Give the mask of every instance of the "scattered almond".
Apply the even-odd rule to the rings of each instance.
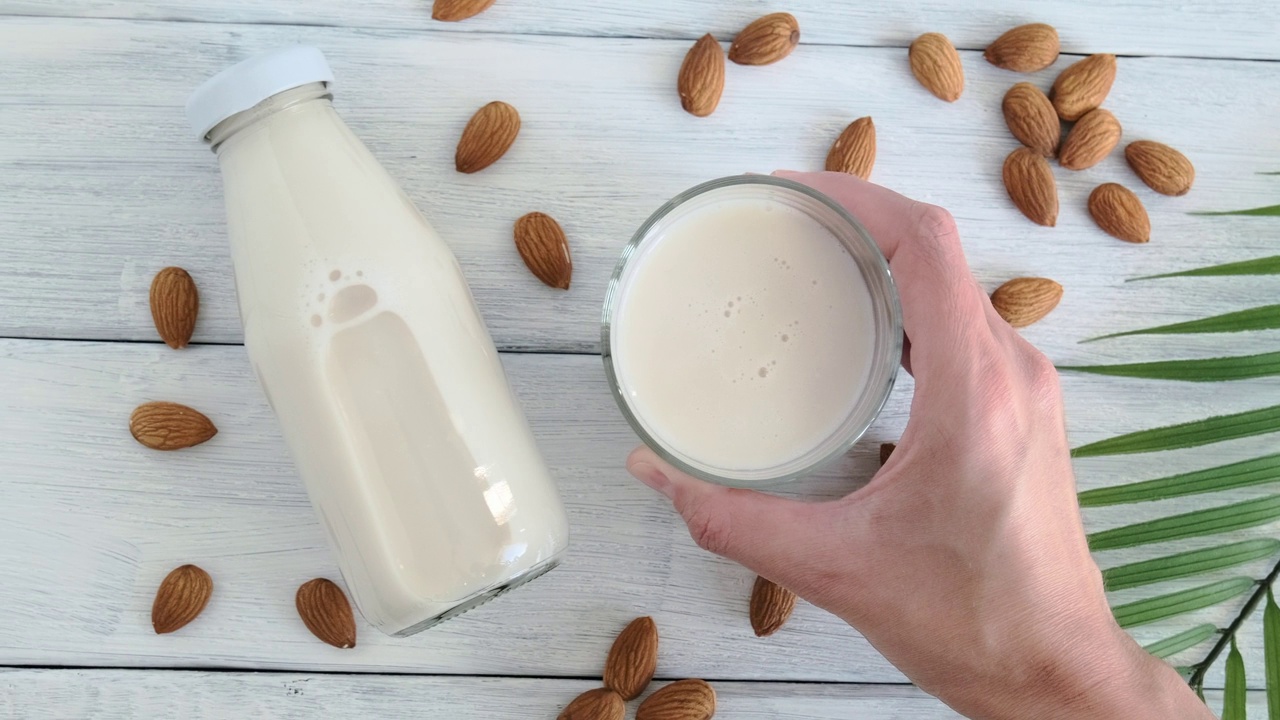
[[[849,124],[837,139],[830,149],[826,159],[825,170],[846,173],[857,176],[865,180],[869,179],[876,157],[876,140],[874,123],[870,117],[862,117]]]
[[[909,47],[909,59],[912,73],[921,84],[934,95],[948,102],[953,102],[961,96],[964,86],[964,75],[959,55],[949,39],[940,33],[925,33],[917,38]]]
[[[1058,199],[1056,185],[1050,166],[1044,157],[1026,147],[1016,149],[1007,157],[1003,167],[1003,180],[1010,198],[1023,214],[1037,224],[1051,227],[1055,225],[1058,211]]]
[[[712,114],[717,107],[724,88],[725,66],[725,55],[721,46],[711,34],[706,34],[696,42],[686,55],[680,69],[678,80],[678,90],[683,108],[688,112],[700,118]]]
[[[797,597],[795,593],[759,575],[754,584],[750,600],[749,612],[752,627],[757,637],[765,637],[771,635],[781,628],[792,614],[797,602]]]
[[[1033,23],[1016,27],[1004,33],[985,50],[984,57],[990,63],[1004,69],[1020,72],[1036,72],[1053,64],[1059,55],[1060,45],[1058,33],[1054,27],[1041,23]]]
[[[351,607],[343,591],[332,581],[322,578],[316,578],[305,583],[298,588],[295,598],[295,605],[299,615],[308,629],[318,638],[326,643],[338,648],[351,648],[356,646],[356,628]]]
[[[1048,97],[1038,88],[1030,83],[1020,82],[1011,87],[1004,97],[1002,105],[1003,114],[1010,131],[1021,143],[1045,157],[1053,157],[1056,153],[1061,137],[1061,128],[1059,119]]]
[[[1076,120],[1088,112],[1100,106],[1108,94],[1116,77],[1116,57],[1110,54],[1095,54],[1081,60],[1065,68],[1054,82],[1050,95],[1055,108],[1063,120],[1072,121]]]
[[[799,42],[800,34],[798,23],[793,15],[783,12],[765,15],[752,22],[737,35],[728,52],[728,58],[735,63],[745,65],[764,65],[776,62],[784,58],[792,52]]]
[[[1135,173],[1152,189],[1159,193],[1172,196],[1180,196],[1186,194],[1192,186],[1195,176],[1194,167],[1184,154],[1169,146],[1155,141],[1141,140],[1130,143],[1125,150],[1126,160]]]
[[[880,465],[883,467],[886,463],[896,448],[895,443],[881,443],[879,453]]]
[[[1088,200],[1088,209],[1095,222],[1105,231],[1116,238],[1134,243],[1147,243],[1150,238],[1150,222],[1147,212],[1135,193],[1121,185],[1114,183],[1105,183],[1095,188],[1091,193]]]
[[[185,564],[174,569],[164,579],[158,589],[152,606],[151,619],[155,634],[165,634],[173,632],[193,621],[205,609],[213,590],[213,583],[209,574],[200,567],[190,564]]]
[[[656,625],[651,617],[646,616],[637,618],[627,625],[614,641],[607,657],[603,677],[603,683],[627,701],[640,695],[648,685],[656,670],[659,638]]]
[[[1060,153],[1059,162],[1065,169],[1080,170],[1094,166],[1106,157],[1118,145],[1122,132],[1121,125],[1112,113],[1101,107],[1084,114],[1074,125],[1064,141]]]
[[[474,114],[464,129],[455,153],[455,164],[458,172],[473,173],[488,167],[502,157],[510,148],[518,135],[521,125],[520,115],[514,107],[504,102],[494,101],[485,105]]]
[[[189,407],[174,402],[148,402],[135,408],[130,419],[130,432],[138,442],[149,448],[166,451],[187,448],[203,443],[217,434],[217,430],[208,417]]]
[[[434,20],[452,22],[470,18],[486,10],[493,5],[495,0],[435,0],[433,5],[432,16]]]
[[[563,230],[556,220],[545,213],[531,212],[519,218],[515,223],[513,232],[516,248],[530,271],[547,285],[564,290],[569,290],[572,273],[572,263],[567,239]]]
[[[597,688],[583,693],[576,698],[557,716],[557,720],[623,720],[625,716],[625,702],[618,694],[607,688]]]
[[[1062,285],[1050,279],[1035,277],[1020,277],[1008,281],[995,290],[991,297],[991,301],[997,313],[1015,328],[1027,327],[1049,314],[1059,303],[1063,294]]]
[[[707,720],[715,715],[716,697],[714,689],[705,681],[698,679],[687,679],[672,683],[660,689],[641,703],[637,710],[636,720]]]
[[[156,328],[163,341],[172,348],[177,349],[185,347],[191,339],[196,322],[199,306],[199,299],[196,285],[187,271],[178,267],[166,267],[159,271],[152,281],[149,298],[151,313]]]

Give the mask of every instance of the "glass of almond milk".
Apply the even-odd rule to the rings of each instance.
[[[733,486],[761,485],[801,477],[847,452],[873,422],[889,396],[900,364],[903,337],[900,306],[886,260],[863,226],[836,202],[805,185],[770,176],[748,175],[713,180],[686,191],[659,208],[639,229],[624,250],[609,286],[603,314],[602,345],[605,368],[618,406],[641,439],[674,466],[702,479]]]

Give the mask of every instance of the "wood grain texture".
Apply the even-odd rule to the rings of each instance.
[[[1274,254],[1274,236],[1260,219],[1191,217],[1185,211],[1274,204],[1280,184],[1254,171],[1280,169],[1280,136],[1272,131],[1280,109],[1280,71],[1274,63],[1124,57],[1108,104],[1131,138],[1157,138],[1183,150],[1198,167],[1197,188],[1185,198],[1157,197],[1135,178],[1117,151],[1096,167],[1076,174],[1055,169],[1063,206],[1057,229],[1036,228],[1013,208],[1000,182],[1000,164],[1016,144],[1000,117],[1001,97],[1013,82],[1027,78],[1044,88],[1072,56],[1033,76],[1015,75],[989,65],[976,53],[963,54],[969,88],[958,103],[943,106],[913,81],[902,49],[811,47],[769,67],[729,67],[729,90],[713,118],[693,118],[681,110],[674,83],[687,41],[486,36],[484,42],[458,33],[8,18],[0,22],[0,168],[0,336],[154,340],[145,287],[158,268],[177,263],[191,270],[204,296],[195,342],[240,342],[215,157],[191,139],[180,110],[189,91],[214,71],[257,50],[301,41],[322,46],[336,70],[338,108],[454,247],[500,348],[591,352],[597,348],[599,307],[618,252],[644,218],[672,195],[706,178],[783,167],[820,169],[832,141],[854,117],[874,116],[878,138],[876,181],[954,212],[976,274],[990,288],[1017,274],[1054,277],[1068,293],[1052,331],[1068,343],[1105,331],[1199,316],[1270,301],[1276,286],[1196,283],[1120,284],[1123,277]],[[543,286],[524,269],[509,237],[512,221],[534,208],[557,217],[574,244],[574,288],[565,294]],[[474,108],[498,97],[517,106],[525,119],[521,139],[502,162],[473,177],[452,170],[453,145]],[[1121,243],[1097,228],[1084,209],[1090,189],[1111,179],[1132,186],[1148,205],[1154,233],[1148,248]],[[1098,359],[1116,344],[1086,346]]]
[[[845,2],[826,0],[790,0],[783,6],[769,0],[651,0],[641,3],[630,0],[600,0],[588,3],[572,0],[498,0],[486,13],[459,23],[432,22],[430,0],[314,0],[305,4],[251,0],[66,0],[2,0],[0,14],[299,25],[438,30],[483,33],[506,33],[695,39],[707,31],[728,42],[754,18],[783,8],[798,17],[803,44],[906,47],[917,35],[930,30],[946,33],[959,48],[983,49],[1007,29],[1029,22],[1045,22],[1058,28],[1064,53],[1112,52],[1117,54],[1276,59],[1280,53],[1274,39],[1280,35],[1280,23],[1269,0],[1192,0],[1173,7],[1158,0],[1041,0],[1032,6],[1018,0],[985,0],[981,3],[939,3],[928,0]]]
[[[768,640],[753,637],[747,608],[753,573],[698,550],[664,500],[627,476],[621,462],[636,441],[609,396],[598,356],[506,354],[504,362],[569,509],[573,537],[566,565],[519,591],[411,639],[388,639],[357,618],[361,642],[355,650],[335,651],[311,637],[293,611],[293,591],[304,579],[336,576],[335,565],[241,348],[204,346],[176,354],[163,345],[0,340],[0,454],[7,470],[0,478],[0,540],[0,663],[432,672],[596,677],[615,635],[635,616],[652,615],[663,637],[658,675],[733,679],[900,682],[903,678],[850,628],[804,602],[784,628]],[[1191,387],[1097,376],[1066,376],[1070,438],[1075,445],[1139,426],[1246,408],[1280,390],[1280,380]],[[200,405],[223,430],[206,444],[178,453],[156,453],[131,442],[124,421],[136,402],[158,397]],[[1261,455],[1275,442],[1262,436],[1178,453],[1083,460],[1076,463],[1082,489]],[[907,411],[912,383],[905,376],[881,419],[848,457],[817,476],[785,488],[786,494],[813,499],[837,497],[864,482],[878,467],[879,443],[898,439]],[[198,621],[171,636],[155,637],[146,618],[155,586],[169,569],[189,561],[208,570],[220,588]],[[1090,531],[1201,507],[1207,500],[1195,497],[1128,507],[1089,508],[1084,519]],[[1141,642],[1150,642],[1200,622],[1226,623],[1244,600],[1132,631]],[[1104,567],[1221,541],[1200,539],[1098,554]],[[1203,577],[1114,593],[1116,603],[1200,584]],[[1261,681],[1261,644],[1245,645],[1255,686]],[[1214,503],[1260,496],[1275,489],[1262,487],[1225,494]],[[1275,526],[1233,533],[1232,540],[1274,534]],[[1211,576],[1263,572],[1266,560]],[[1175,663],[1193,661],[1205,647],[1172,658]]]

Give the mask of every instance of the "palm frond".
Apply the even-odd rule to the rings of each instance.
[[[1139,335],[1192,334],[1206,334],[1227,333],[1273,329],[1280,328],[1280,304],[1250,308],[1243,310],[1195,320],[1127,331],[1112,333],[1080,341],[1082,344],[1105,339]]]
[[[1251,355],[1149,362],[1145,363],[1081,366],[1065,365],[1057,367],[1062,370],[1102,375],[1195,382],[1220,382],[1280,375],[1280,352],[1271,352]]]
[[[1221,720],[1246,720],[1247,693],[1244,662],[1234,637],[1231,641],[1231,649],[1227,660],[1223,707]]]
[[[1105,590],[1112,591],[1202,574],[1271,556],[1280,550],[1280,539],[1260,538],[1154,558],[1102,570]]]
[[[1087,536],[1089,547],[1095,551],[1124,548],[1165,541],[1218,534],[1255,526],[1280,518],[1280,495],[1270,495],[1265,497],[1212,508],[1198,510],[1186,513],[1133,524],[1093,533]]]
[[[1160,500],[1189,495],[1214,492],[1280,481],[1280,453],[1220,466],[1149,480],[1079,492],[1078,499],[1082,507],[1103,506]]]
[[[1111,609],[1118,625],[1123,628],[1145,624],[1219,604],[1243,594],[1256,585],[1256,581],[1248,577],[1238,577],[1117,606]]]
[[[1229,415],[1214,416],[1206,419],[1140,431],[1105,439],[1076,448],[1070,452],[1073,457],[1087,457],[1136,453],[1185,448],[1240,438],[1280,431],[1280,404]]]
[[[1280,216],[1280,205],[1267,206],[1247,209],[1226,211],[1195,211],[1188,213],[1192,215],[1207,216],[1225,216],[1229,215],[1248,216]]]
[[[1280,274],[1280,255],[1277,255],[1243,261],[1204,267],[1183,271],[1128,278],[1124,282],[1180,277],[1227,276],[1246,275],[1261,275]]]
[[[1144,650],[1158,658],[1165,658],[1188,649],[1203,642],[1220,631],[1212,624],[1202,624],[1172,636],[1144,646]]]

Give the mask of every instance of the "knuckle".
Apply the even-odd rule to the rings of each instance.
[[[918,207],[918,226],[922,234],[931,239],[937,239],[958,236],[958,230],[953,215],[946,209],[935,205],[920,203]]]
[[[727,513],[718,512],[712,502],[698,501],[685,508],[683,514],[691,537],[698,546],[717,555],[724,555],[732,545],[732,534],[731,519]]]

